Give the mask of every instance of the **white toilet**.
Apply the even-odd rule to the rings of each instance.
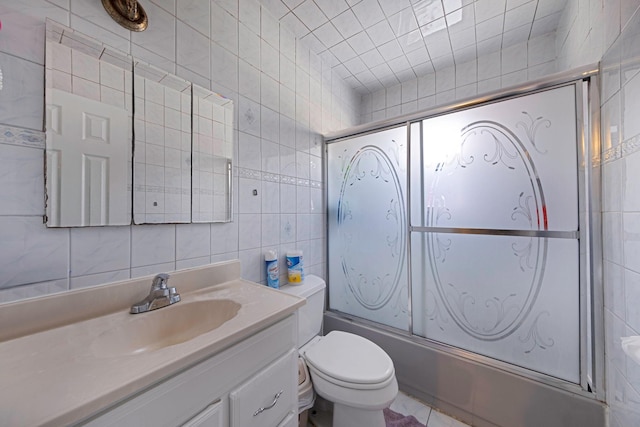
[[[300,308],[298,318],[298,347],[308,366],[316,393],[334,404],[333,417],[333,427],[385,427],[383,410],[393,402],[398,392],[398,387],[392,360],[379,346],[360,336],[335,330],[324,336],[320,336],[323,316],[325,295],[325,282],[317,276],[307,275],[302,285],[284,285],[281,290],[307,299],[307,304]]]

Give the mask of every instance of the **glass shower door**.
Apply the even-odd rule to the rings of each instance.
[[[412,317],[414,334],[575,383],[580,383],[580,308],[576,99],[575,85],[566,86],[426,119],[411,126],[411,225]]]
[[[406,205],[406,153],[407,127],[403,126],[332,143],[327,146],[328,171],[327,178],[329,294],[329,308],[404,330],[408,330],[407,222]]]

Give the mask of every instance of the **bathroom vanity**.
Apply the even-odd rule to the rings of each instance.
[[[3,386],[0,390],[0,424],[4,426],[44,425],[131,426],[147,425],[162,426],[297,426],[297,309],[305,303],[303,299],[240,279],[239,262],[235,261],[171,273],[170,284],[176,287],[182,296],[182,302],[142,314],[129,314],[130,305],[148,293],[151,277],[130,280],[83,290],[0,306],[0,322],[4,326],[0,334],[0,376]]]

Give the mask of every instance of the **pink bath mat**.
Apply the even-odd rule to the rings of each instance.
[[[420,423],[415,417],[411,415],[407,416],[396,412],[388,408],[383,409],[386,427],[425,427],[425,425]]]

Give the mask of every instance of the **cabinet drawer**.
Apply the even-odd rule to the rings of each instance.
[[[284,419],[288,412],[297,410],[297,350],[292,350],[230,393],[231,427],[275,427]]]
[[[223,427],[223,405],[221,400],[217,400],[202,411],[182,426],[183,427]]]

